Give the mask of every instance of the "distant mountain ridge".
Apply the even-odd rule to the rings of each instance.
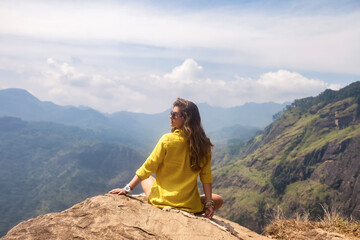
[[[305,98],[294,101],[278,119],[265,128],[263,132],[244,143],[229,145],[227,151],[217,155],[215,161],[217,167],[214,171],[214,192],[220,193],[227,203],[220,211],[222,216],[239,223],[249,228],[261,232],[273,210],[280,206],[288,218],[304,211],[310,214],[310,218],[317,218],[323,214],[322,206],[329,206],[349,217],[360,220],[360,82],[356,82],[337,91],[327,90],[316,97]]]
[[[55,104],[51,102],[45,102],[41,101],[35,97],[25,90],[12,88],[10,89],[0,90],[0,116],[9,116],[21,118],[27,121],[45,121],[61,123],[65,124],[70,123],[73,125],[77,125],[77,122],[87,119],[94,119],[98,120],[106,121],[106,117],[102,114],[92,109],[84,109],[78,108],[71,106],[60,106]],[[90,123],[82,125],[85,129]]]
[[[68,106],[60,106],[50,102],[42,102],[25,90],[21,89],[4,89],[0,91],[0,117],[5,116],[17,117],[27,121],[44,121],[76,126],[86,129],[91,129],[97,132],[101,132],[109,136],[113,141],[116,134],[116,140],[122,144],[139,145],[145,145],[150,148],[155,144],[162,134],[169,132],[170,128],[169,121],[169,114],[172,103],[169,103],[169,109],[164,112],[156,114],[133,113],[124,111],[111,114],[104,114],[91,108]],[[284,108],[287,104],[267,103],[248,103],[242,106],[224,109],[219,107],[213,107],[201,102],[198,106],[202,116],[203,125],[206,131],[215,135],[219,135],[218,131],[222,132],[223,128],[228,128],[234,126],[252,127],[252,133],[247,133],[240,139],[245,139],[267,125],[272,122],[272,116]],[[226,135],[225,138],[231,138]]]

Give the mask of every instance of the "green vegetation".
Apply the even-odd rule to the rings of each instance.
[[[312,216],[321,216],[322,212],[321,204],[330,204],[330,195],[331,191],[330,187],[324,184],[309,179],[304,181],[299,181],[291,184],[286,187],[286,190],[282,197],[282,200],[280,206],[285,212],[289,212],[293,213],[301,209],[307,212]]]

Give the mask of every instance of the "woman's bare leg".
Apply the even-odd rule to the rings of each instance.
[[[150,177],[146,179],[141,182],[141,185],[146,197],[146,199],[148,199],[151,189],[152,186],[155,181],[155,178],[151,176]]]
[[[222,197],[221,196],[216,194],[212,194],[212,199],[214,202],[214,211],[218,210],[223,205],[223,201],[224,202]],[[206,201],[205,195],[201,195],[201,201],[204,205]]]

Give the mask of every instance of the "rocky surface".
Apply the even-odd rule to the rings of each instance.
[[[60,239],[113,239],[223,239],[264,240],[268,238],[251,231],[233,222],[215,216],[211,221],[200,216],[196,216],[177,211],[165,211],[148,204],[144,198],[140,196],[125,196],[111,195],[107,194],[90,198],[62,212],[43,215],[18,224],[5,235],[1,240],[20,239],[35,239],[39,240]]]
[[[298,220],[294,219],[288,220],[284,219],[275,221],[268,225],[265,229],[264,234],[272,239],[301,240],[355,240],[360,238],[356,237],[359,235],[355,225],[351,227],[351,231],[348,227],[350,226],[349,222],[342,222],[342,226],[338,228],[334,226],[336,225],[326,221],[316,222],[305,220]]]

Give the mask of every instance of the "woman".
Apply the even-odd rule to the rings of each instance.
[[[163,135],[149,157],[145,162],[137,171],[133,179],[123,188],[112,189],[109,194],[126,194],[133,190],[140,182],[148,202],[160,208],[169,207],[194,213],[205,213],[205,217],[210,219],[214,216],[214,211],[220,208],[223,203],[222,197],[212,193],[211,152],[212,143],[205,133],[202,127],[201,120],[198,108],[193,102],[178,98],[173,105],[173,109],[170,114],[171,125],[172,129],[171,133]],[[200,197],[197,186],[197,179],[199,175],[203,186],[204,194]],[[156,173],[156,179],[150,175]]]

